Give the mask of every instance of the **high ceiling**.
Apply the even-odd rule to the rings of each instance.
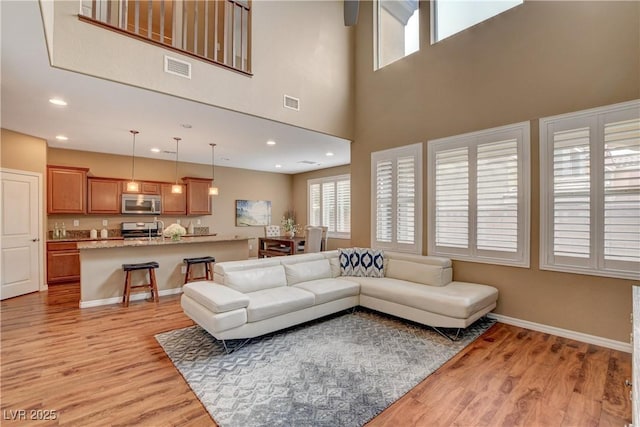
[[[215,165],[281,173],[298,173],[350,163],[350,145],[348,140],[163,94],[52,67],[49,63],[39,5],[36,0],[18,1],[4,1],[0,2],[1,12],[1,124],[3,128],[45,139],[50,147],[129,155],[132,151],[132,137],[128,130],[135,129],[139,131],[136,141],[136,156],[169,160],[175,160],[176,143],[172,137],[180,137],[179,161],[210,164],[212,155],[210,143],[216,143]],[[62,107],[49,103],[49,98],[63,98],[69,105]],[[67,141],[56,140],[57,134],[68,137]],[[267,145],[268,140],[275,141],[276,145]],[[158,153],[151,152],[152,148],[160,149]]]

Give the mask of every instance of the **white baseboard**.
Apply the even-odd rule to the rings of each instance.
[[[494,319],[502,323],[525,328],[540,332],[546,333],[587,343],[629,353],[632,353],[632,344],[587,334],[528,321],[493,313],[489,313],[487,317]]]
[[[118,296],[120,297],[115,297],[104,299],[85,301],[80,301],[79,308],[86,308],[114,304],[118,303],[122,303],[122,296]],[[130,301],[134,301],[146,299],[151,297],[151,292],[140,292],[136,293],[130,295]],[[178,287],[180,288],[176,288],[161,290],[158,293],[158,297],[182,293],[182,287]]]

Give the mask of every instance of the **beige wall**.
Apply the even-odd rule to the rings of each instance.
[[[0,142],[0,165],[5,168],[35,172],[43,174],[43,181],[46,177],[46,160],[47,146],[45,140],[5,129],[1,129]]]
[[[343,25],[343,1],[270,1],[252,1],[252,77],[241,74],[128,37],[78,20],[79,3],[72,1],[56,1],[52,48],[49,37],[52,64],[57,67],[153,90],[322,132],[350,139],[353,129],[353,29]],[[187,79],[165,73],[163,68],[164,54],[192,63],[192,79]],[[300,99],[301,110],[297,112],[283,107],[284,93]],[[51,26],[52,15],[48,12],[45,16],[47,31]]]
[[[235,199],[258,200],[270,200],[272,204],[272,217],[275,224],[279,223],[279,219],[288,207],[291,199],[292,179],[290,175],[254,171],[243,169],[216,167],[216,184],[219,188],[220,194],[213,199],[213,214],[199,217],[189,216],[160,216],[167,226],[179,218],[185,227],[190,221],[201,220],[201,226],[210,226],[210,231],[223,235],[238,235],[257,238],[264,235],[264,227],[235,227]],[[130,157],[81,151],[50,148],[48,152],[48,163],[54,165],[86,167],[90,169],[89,176],[121,178],[129,178],[131,173]],[[63,215],[50,215],[49,220],[49,229],[53,228],[54,222],[65,221],[66,229],[102,229],[102,219],[107,219],[109,223],[108,228],[119,229],[121,221],[153,220],[153,218],[134,216],[117,216],[87,215],[83,216]],[[144,180],[171,181],[175,180],[175,163],[170,161],[141,158],[136,158],[136,179]],[[211,167],[207,165],[180,162],[179,167],[179,177],[187,176],[207,178],[211,177]],[[249,243],[252,247],[250,256],[257,256],[257,241],[251,239]],[[79,219],[80,223],[78,227],[71,227],[72,219]]]
[[[293,207],[296,213],[297,222],[302,225],[306,225],[308,221],[307,186],[307,181],[311,179],[342,175],[350,173],[350,165],[346,165],[293,175]],[[351,241],[347,239],[328,239],[328,249],[333,249],[351,247]]]
[[[454,279],[490,284],[500,288],[500,297],[496,312],[503,315],[625,342],[629,342],[631,301],[631,281],[552,272],[539,270],[539,171],[537,118],[640,98],[640,38],[638,34],[640,2],[548,2],[527,1],[522,5],[433,46],[429,45],[429,3],[421,2],[421,51],[375,72],[373,68],[372,7],[370,2],[362,2],[356,37],[356,131],[351,153],[352,165],[352,244],[364,246],[370,244],[370,152],[532,119],[532,154],[531,268],[514,268],[455,261]],[[423,233],[423,247],[427,248],[427,236]],[[426,231],[426,215],[422,226]]]

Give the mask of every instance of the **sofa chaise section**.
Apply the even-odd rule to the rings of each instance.
[[[183,287],[184,292],[181,302],[184,312],[217,339],[221,340],[250,338],[262,335],[357,306],[359,301],[359,285],[342,280],[332,278],[330,260],[320,254],[307,254],[291,259],[287,263],[275,262],[271,259],[264,259],[219,263],[214,266],[214,282],[201,281],[189,283]],[[225,292],[218,295],[220,288],[226,288]],[[241,311],[245,314],[241,318],[236,311]]]

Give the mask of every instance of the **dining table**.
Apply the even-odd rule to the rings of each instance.
[[[304,246],[305,236],[296,236],[292,237],[288,236],[277,236],[273,237],[259,237],[258,256],[261,258],[268,257],[294,255],[304,252]]]

